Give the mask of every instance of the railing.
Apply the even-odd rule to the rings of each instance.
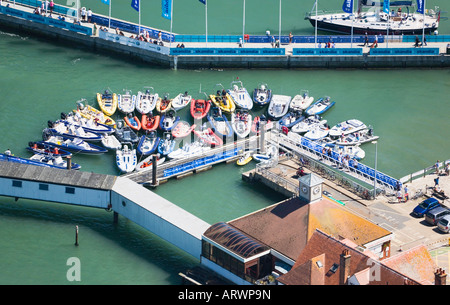
[[[277,130],[272,130],[267,137],[268,141],[289,152],[300,161],[299,163],[328,180],[332,181],[341,186],[359,195],[365,199],[373,198],[373,187],[375,171],[366,165],[358,163],[354,160],[350,160],[346,163],[339,161],[338,153],[334,152],[329,156],[322,153],[323,146],[308,140],[302,137],[302,141],[295,140],[283,134]],[[396,186],[401,183],[397,180],[382,173],[377,170],[376,175],[377,179],[376,184],[378,194],[392,195]],[[367,184],[367,188],[354,180],[358,180]]]
[[[80,33],[87,35],[92,35],[92,29],[84,26],[71,23],[49,17],[44,16],[26,12],[22,10],[15,9],[11,7],[0,6],[0,13],[25,19],[30,21],[47,25]]]
[[[413,180],[421,178],[426,176],[427,175],[436,173],[436,168],[435,164],[431,166],[429,166],[419,171],[414,172],[399,179],[402,183],[412,182]],[[439,163],[438,170],[444,169],[447,164],[450,163],[450,159]]]
[[[299,185],[269,170],[274,167],[281,161],[292,159],[293,155],[289,153],[285,154],[281,155],[276,158],[271,159],[271,161],[262,162],[257,164],[255,168],[256,173],[257,173],[269,180],[280,186],[286,190],[292,193],[294,196],[299,193]]]

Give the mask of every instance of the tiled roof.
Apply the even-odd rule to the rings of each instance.
[[[406,283],[413,284],[420,284],[419,282],[379,262],[374,260],[368,255],[350,247],[344,243],[323,232],[316,230],[303,250],[297,259],[295,264],[291,270],[277,279],[282,283],[288,285],[311,284],[320,283],[317,277],[323,274],[323,284],[328,285],[339,285],[339,281],[340,265],[340,254],[347,249],[350,256],[350,261],[349,276],[358,275],[358,280],[361,284],[380,285],[402,285]],[[316,267],[316,272],[305,272],[305,270],[314,270],[309,267]],[[313,263],[320,259],[322,271],[318,265]],[[337,268],[333,272],[332,265]],[[368,276],[372,278],[364,278]]]
[[[308,204],[297,197],[295,197],[261,210],[229,222],[229,224],[233,226],[290,258],[295,260],[315,230],[319,229],[337,238],[342,237],[350,240],[356,244],[362,246],[367,243],[373,241],[391,234],[390,232],[352,213],[345,208],[329,199],[323,199],[312,204]]]
[[[426,247],[422,245],[418,246],[410,249],[388,258],[383,261],[383,265],[384,264],[422,283],[434,283],[434,272],[437,268],[437,266]]]

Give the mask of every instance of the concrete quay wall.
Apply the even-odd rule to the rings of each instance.
[[[265,57],[247,56],[178,56],[176,59],[176,67],[183,69],[206,68],[242,68],[247,69],[270,68],[295,69],[310,69],[314,68],[325,69],[352,68],[360,69],[383,68],[445,68],[450,67],[450,56],[441,55],[435,56],[372,56],[365,54],[361,56],[293,56],[289,55],[283,56],[269,56]],[[170,67],[174,68],[173,62]]]
[[[97,37],[74,32],[12,16],[0,14],[0,26],[47,38],[54,42],[82,46],[96,52],[119,56],[128,60],[135,60],[149,64],[167,68],[178,69],[219,68],[250,69],[306,69],[313,68],[326,69],[349,68],[365,69],[378,68],[450,68],[450,55],[417,55],[373,56],[366,53],[358,56],[311,56],[307,55],[297,56],[292,55],[287,51],[284,56],[270,55],[266,56],[262,55],[253,56],[249,55],[181,55],[177,56],[164,54],[122,44]]]

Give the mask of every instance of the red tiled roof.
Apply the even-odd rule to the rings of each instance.
[[[346,238],[361,246],[367,243],[382,238],[392,233],[350,212],[345,208],[329,199],[325,199],[309,204],[296,197],[295,197],[264,209],[229,222],[229,224],[294,260],[297,258],[300,252],[306,245],[309,239],[317,228],[333,236]]]
[[[291,270],[277,279],[282,283],[288,285],[311,284],[320,283],[317,278],[320,273],[305,272],[305,270],[313,270],[308,266],[314,266],[313,262],[318,260],[321,257],[323,280],[323,284],[328,285],[339,285],[339,279],[340,258],[341,253],[345,250],[349,250],[350,260],[349,277],[358,273],[361,276],[368,275],[372,277],[363,282],[363,284],[378,285],[402,285],[406,283],[413,284],[420,284],[419,282],[373,259],[364,253],[356,250],[350,247],[329,235],[317,230],[311,237],[308,243],[297,259],[295,264]],[[337,270],[333,273],[330,268],[336,263],[338,266]],[[370,272],[367,272],[368,267]]]

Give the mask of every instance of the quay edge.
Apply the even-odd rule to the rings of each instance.
[[[8,15],[0,14],[0,26],[6,28],[46,38],[55,43],[61,43],[84,47],[94,52],[100,52],[117,56],[121,59],[133,60],[165,68],[177,69],[220,68],[243,69],[333,69],[345,68],[364,69],[403,68],[450,68],[450,56],[445,54],[433,55],[421,55],[371,56],[367,54],[360,56],[293,56],[289,54],[281,56],[253,56],[245,55],[235,56],[231,55],[219,56],[191,56],[185,55],[179,56],[167,55],[117,43],[94,36],[90,36],[38,23]],[[235,44],[229,42],[230,46]]]

